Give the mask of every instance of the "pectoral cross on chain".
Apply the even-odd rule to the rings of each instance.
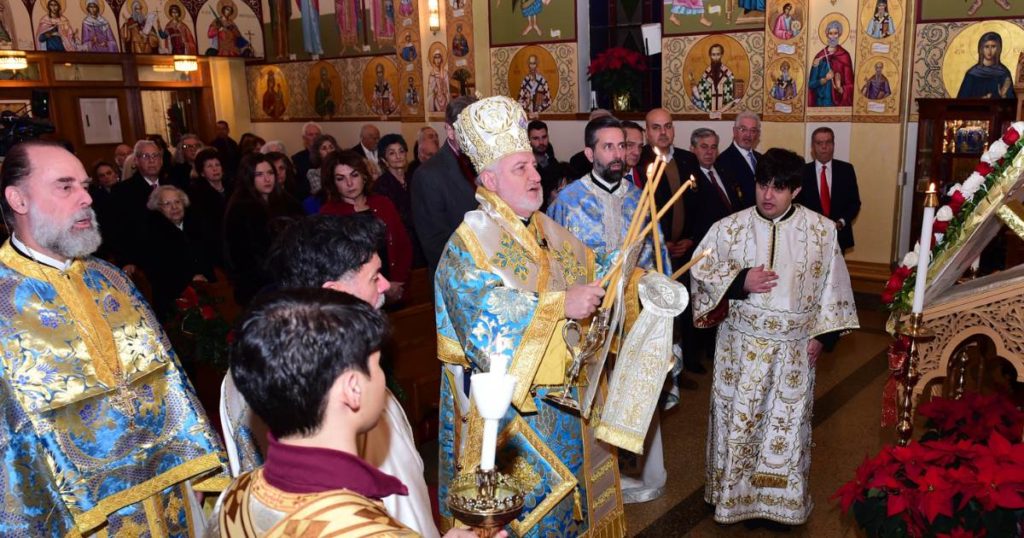
[[[134,427],[134,417],[136,413],[136,406],[138,402],[138,398],[127,382],[121,381],[115,390],[110,396],[112,406],[124,415],[129,419],[129,428]]]

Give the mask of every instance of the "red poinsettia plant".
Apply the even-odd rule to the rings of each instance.
[[[641,83],[646,64],[644,56],[639,52],[622,47],[613,47],[603,51],[595,56],[588,67],[588,77],[597,89],[613,94],[632,91]]]
[[[1024,122],[1015,122],[1005,131],[1000,140],[993,142],[982,156],[973,173],[962,182],[954,184],[944,195],[945,203],[938,208],[933,225],[933,235],[931,239],[930,259],[934,260],[938,255],[957,242],[965,232],[965,223],[979,203],[983,201],[994,184],[1003,180],[1007,169],[1024,145],[1021,138],[1024,133]],[[916,249],[907,254],[890,276],[880,298],[890,311],[905,312],[909,310],[914,286],[917,262],[920,254]]]
[[[208,364],[220,370],[226,370],[228,365],[228,348],[230,337],[230,326],[216,306],[220,301],[211,295],[202,287],[187,286],[176,302],[176,314],[174,319],[168,326],[168,332],[177,351],[183,360]]]
[[[875,458],[866,459],[856,471],[855,478],[841,487],[833,496],[845,513],[851,511],[868,536],[947,537],[1020,537],[1024,531],[1024,445],[1020,442],[1024,429],[1024,414],[1005,394],[983,395],[968,393],[961,399],[935,399],[919,407],[919,413],[927,418],[926,432],[920,441],[912,441],[905,447],[885,446]]]

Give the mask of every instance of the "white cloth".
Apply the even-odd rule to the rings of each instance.
[[[408,496],[392,495],[382,499],[388,513],[397,520],[426,538],[436,538],[440,536],[433,519],[429,493],[425,482],[423,462],[416,448],[411,427],[398,401],[389,390],[385,409],[377,425],[360,439],[359,456],[382,471],[399,479],[407,486]],[[253,433],[266,430],[234,385],[229,372],[222,383],[220,405],[221,420],[232,477],[256,468],[250,462],[257,460],[262,463],[262,457],[252,458],[252,452],[257,449],[259,454],[265,453],[265,443],[262,447],[247,446],[249,436],[239,435],[240,430],[247,429]]]

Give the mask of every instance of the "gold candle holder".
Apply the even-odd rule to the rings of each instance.
[[[479,538],[490,538],[519,516],[524,506],[524,498],[521,487],[510,477],[494,469],[484,470],[477,468],[474,473],[462,473],[451,484],[446,504],[456,519],[470,526]]]
[[[919,343],[932,340],[935,336],[933,331],[924,325],[922,313],[912,313],[906,321],[900,323],[896,329],[897,334],[908,337],[910,341],[907,359],[904,364],[902,380],[903,392],[900,401],[899,417],[896,428],[899,446],[907,446],[913,434],[913,390],[920,377],[917,366],[919,359]]]

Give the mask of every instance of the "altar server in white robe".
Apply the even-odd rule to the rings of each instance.
[[[756,205],[714,223],[696,251],[711,250],[692,270],[692,296],[695,324],[708,327],[720,324],[717,340],[707,446],[705,501],[715,505],[715,520],[723,524],[760,518],[791,526],[805,523],[813,507],[808,483],[811,446],[811,417],[816,362],[824,349],[832,349],[841,333],[859,327],[848,271],[839,248],[834,222],[792,202],[800,190],[803,159],[788,150],[771,149],[758,161],[755,174]]]

